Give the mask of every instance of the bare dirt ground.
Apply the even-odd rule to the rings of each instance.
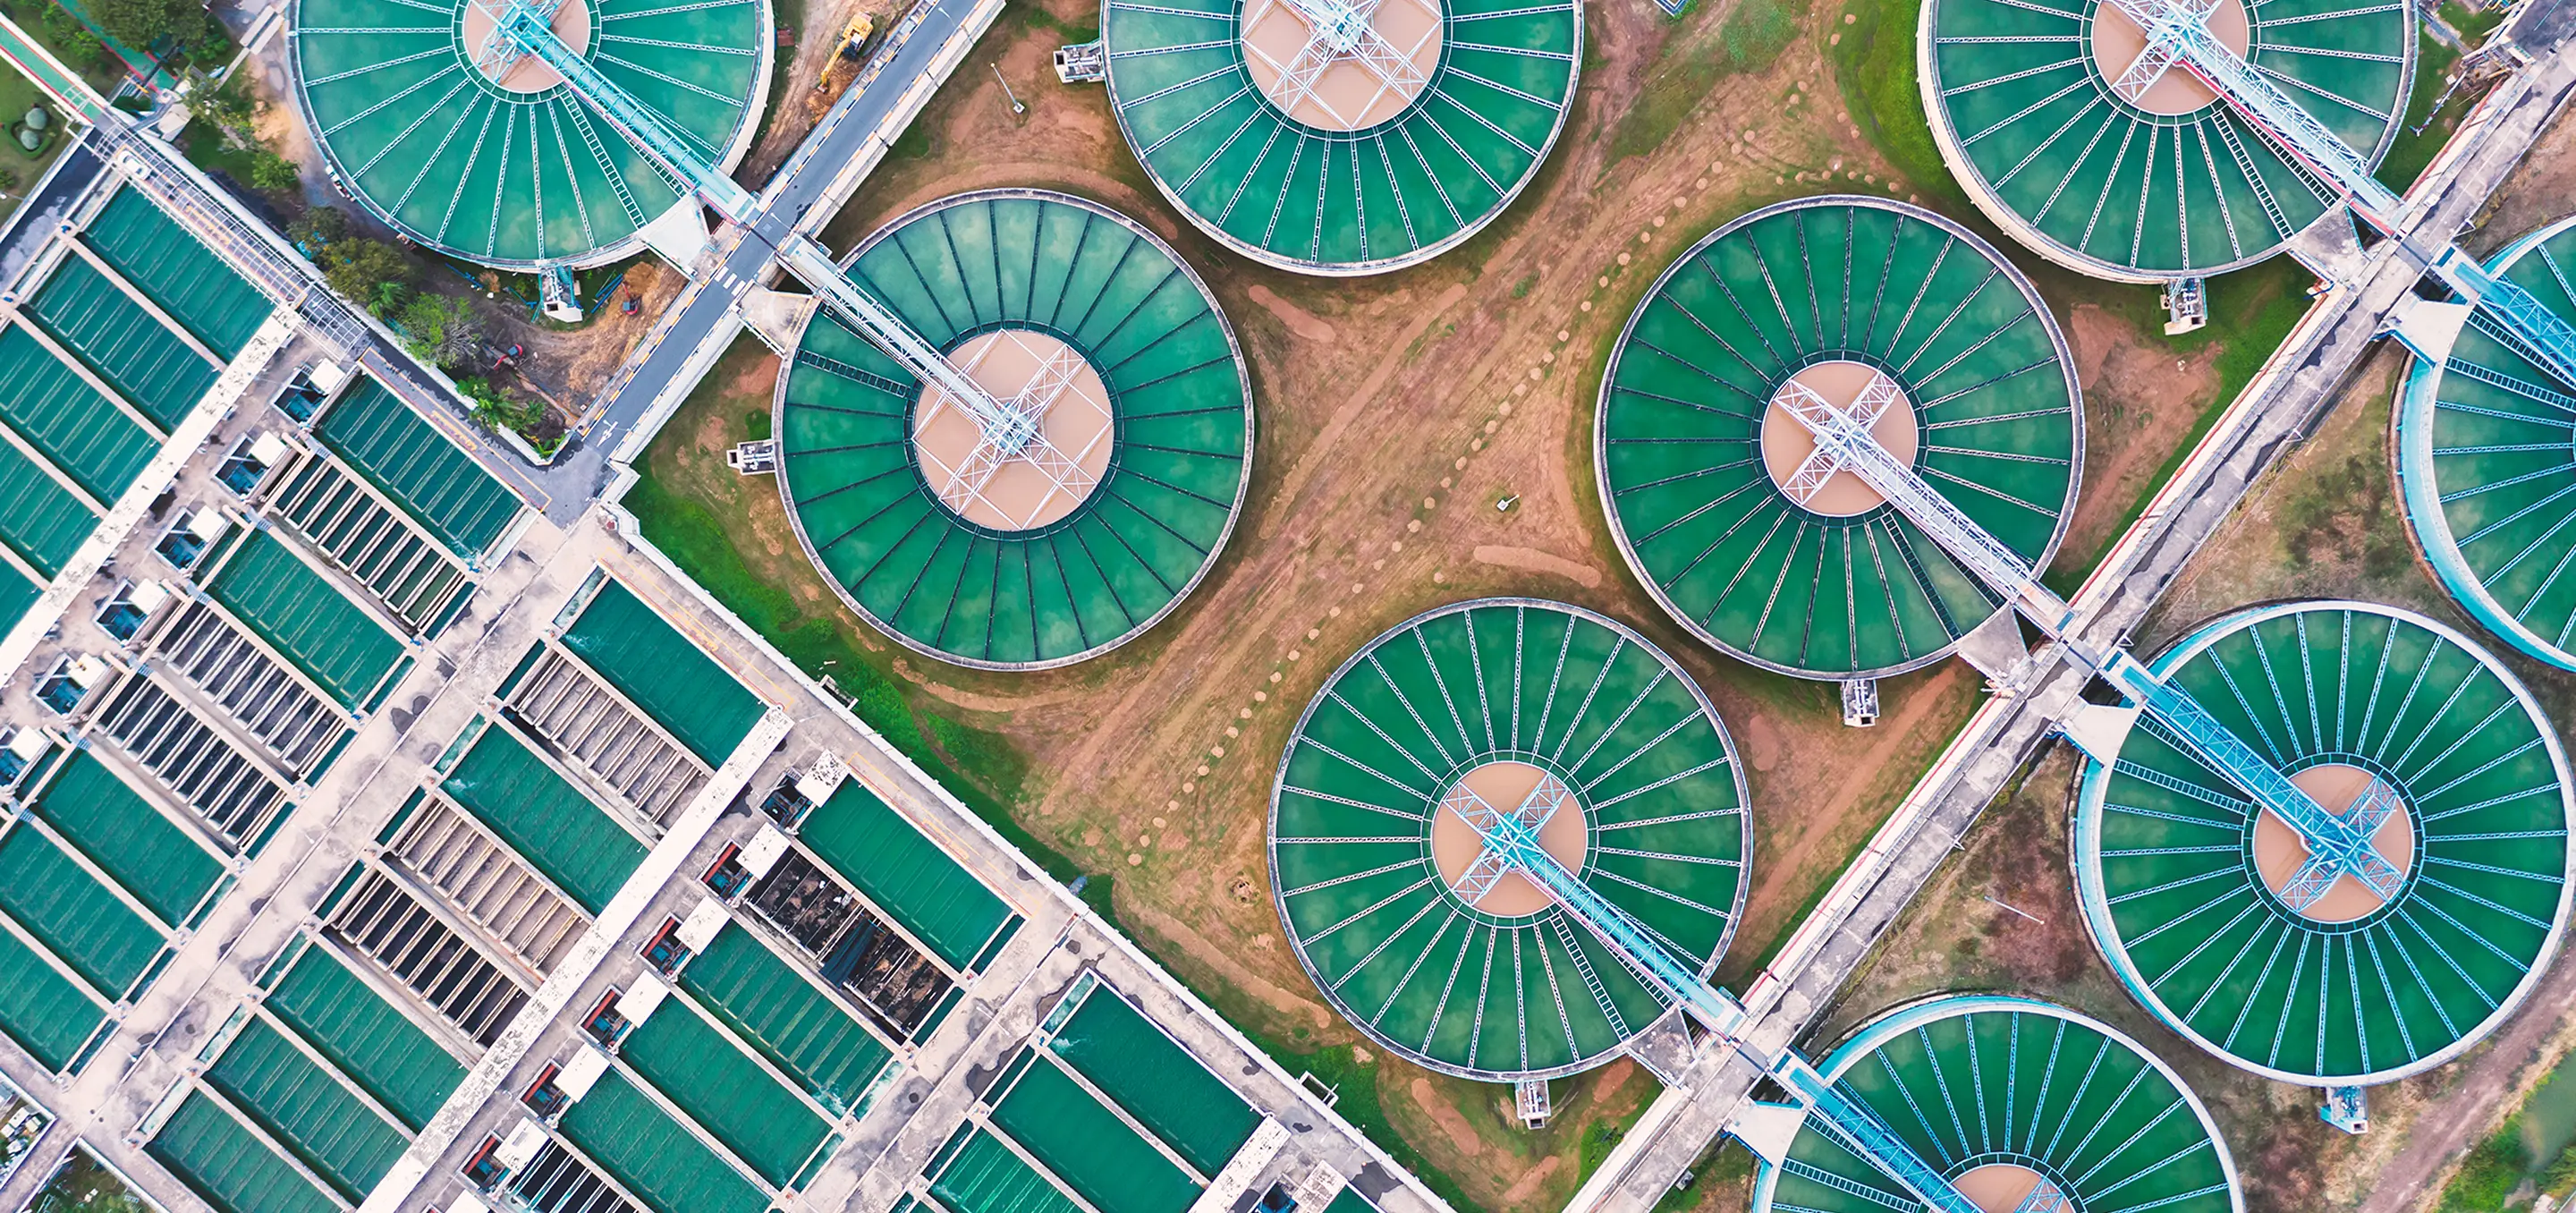
[[[2478,227],[2459,238],[2464,247],[2483,256],[2543,224],[2566,216],[2576,195],[2576,124],[2562,116],[2531,148],[2520,168],[2478,218]]]
[[[1350,1046],[1360,1038],[1328,1010],[1286,947],[1268,886],[1264,824],[1275,763],[1299,711],[1341,656],[1408,616],[1444,602],[1501,593],[1551,596],[1603,610],[1642,629],[1686,668],[1721,708],[1745,761],[1756,821],[1754,885],[1723,978],[1748,975],[1841,869],[1974,707],[1978,680],[1947,666],[1888,682],[1885,721],[1871,734],[1842,728],[1834,688],[1745,669],[1688,640],[1637,588],[1609,541],[1588,469],[1598,370],[1635,300],[1669,259],[1720,222],[1776,198],[1838,190],[1913,194],[1848,122],[1822,53],[1841,9],[1819,2],[1791,47],[1766,71],[1720,77],[1674,124],[1639,155],[1614,160],[1610,149],[1689,55],[1716,55],[1723,3],[1675,23],[1629,0],[1589,4],[1580,99],[1548,164],[1514,208],[1465,247],[1419,268],[1355,282],[1310,280],[1251,266],[1198,235],[1145,180],[1096,86],[1059,86],[1047,61],[1055,45],[1088,37],[1094,9],[1077,0],[1010,7],[966,64],[997,64],[1029,111],[1015,116],[990,70],[960,71],[824,237],[844,251],[895,214],[959,190],[1002,185],[1062,187],[1133,214],[1175,244],[1218,294],[1250,361],[1260,424],[1252,492],[1220,566],[1178,613],[1110,658],[1043,675],[989,675],[904,657],[843,612],[833,625],[919,691],[916,702],[1011,739],[1032,773],[1015,819],[1090,872],[1115,872],[1118,916],[1154,953],[1245,1025],[1292,1051]],[[1507,1091],[1389,1064],[1377,1086],[1387,1123],[1474,1206],[1520,1209],[1559,1204],[1581,1179],[1584,1126],[1634,1116],[1654,1084],[1618,1066],[1557,1085],[1558,1125],[1527,1135],[1510,1120]],[[720,461],[726,446],[765,429],[767,355],[745,343],[720,370],[726,386],[676,417],[652,458],[657,477],[726,520],[752,574],[818,612],[833,602],[795,546],[770,480],[738,480]],[[2108,314],[2086,322],[2092,386],[2114,405],[2088,452],[2086,520],[2096,484],[2142,485],[2207,403],[2205,381],[2153,366],[2152,336]],[[2135,494],[2097,508],[2109,526]],[[1730,1179],[1698,1190],[1705,1199],[1741,1189]]]
[[[2188,357],[2177,357],[2155,336],[2143,335],[2134,325],[2094,304],[2074,306],[2064,317],[2064,330],[2084,394],[2085,451],[2080,499],[2061,545],[2060,569],[2088,561],[2104,549],[2126,523],[2129,506],[2155,487],[2176,432],[2186,430],[2215,397],[2220,381],[2213,365],[2220,347],[2205,345]]]

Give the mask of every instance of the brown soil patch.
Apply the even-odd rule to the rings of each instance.
[[[1289,1019],[1310,1018],[1318,1028],[1333,1025],[1331,1013],[1306,989],[1294,992],[1274,984],[1219,952],[1199,933],[1176,918],[1149,907],[1122,907],[1122,914],[1188,952],[1192,957],[1208,961],[1232,987],[1253,994],[1272,1010]]]
[[[2081,305],[2070,312],[2066,332],[2083,390],[2085,446],[2081,493],[2061,546],[2062,559],[2090,560],[2118,533],[2132,507],[2156,487],[2154,483],[2176,446],[2214,399],[2220,381],[2214,366],[2220,347],[2214,342],[2181,359],[2156,336],[2147,335],[2097,305]]]
[[[2570,214],[2572,199],[2576,199],[2576,110],[2562,110],[2526,154],[2521,164],[2480,216],[2478,227],[2460,237],[2462,245],[2482,257],[2539,226]]]
[[[1480,563],[1515,570],[1551,575],[1571,580],[1587,589],[1598,588],[1603,574],[1597,567],[1534,549],[1502,545],[1480,545],[1473,550],[1472,558]]]
[[[1562,1155],[1551,1155],[1522,1175],[1502,1195],[1502,1208],[1513,1209],[1533,1207],[1531,1197],[1542,1187],[1565,1161]]]
[[[1408,1086],[1408,1092],[1419,1109],[1441,1127],[1460,1156],[1468,1158],[1480,1157],[1485,1151],[1484,1142],[1462,1113],[1438,1094],[1428,1077],[1417,1074]]]
[[[1247,297],[1277,318],[1299,337],[1311,342],[1328,344],[1336,340],[1336,330],[1330,325],[1286,300],[1266,286],[1255,284],[1246,291]]]
[[[771,94],[776,101],[764,116],[764,129],[733,175],[748,188],[759,190],[855,78],[861,64],[839,57],[840,37],[852,18],[866,13],[876,25],[869,50],[880,46],[903,6],[892,0],[773,0],[779,24],[796,32],[796,45],[776,47]]]
[[[1770,772],[1777,764],[1781,748],[1780,732],[1768,715],[1757,713],[1742,719],[1740,725],[1731,726],[1743,758],[1753,770]]]
[[[1752,955],[1793,927],[1806,908],[1802,894],[1832,881],[1870,836],[1972,708],[1979,680],[1965,663],[1950,662],[1882,686],[1882,701],[1891,705],[1861,749],[1853,744],[1856,733],[1840,726],[1838,710],[1831,723],[1839,737],[1810,725],[1794,741],[1784,735],[1783,751],[1798,757],[1782,781],[1805,785],[1805,796],[1766,800],[1758,790],[1776,780],[1757,780],[1754,807],[1758,835],[1752,886],[1737,945],[1721,972],[1721,979],[1748,968]],[[1836,806],[1822,818],[1808,818],[1809,805]],[[1790,828],[1785,820],[1795,815],[1801,828]]]

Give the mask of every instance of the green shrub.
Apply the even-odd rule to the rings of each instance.
[[[2443,1191],[2439,1208],[2442,1213],[2500,1213],[2511,1194],[2519,1187],[2531,1162],[2518,1115],[2510,1118],[2492,1135],[2473,1149]]]
[[[271,149],[262,146],[254,153],[251,166],[251,186],[265,192],[282,193],[297,190],[301,184],[300,173],[295,165]]]

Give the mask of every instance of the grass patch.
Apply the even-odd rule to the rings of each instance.
[[[2381,183],[2401,193],[2410,188],[2447,141],[2477,98],[2471,93],[2457,94],[2443,102],[2449,74],[2462,55],[2429,34],[2419,34],[2417,63],[2405,116],[2388,153],[2373,174]]]
[[[1741,0],[1720,29],[1721,64],[1725,72],[1740,74],[1756,73],[1768,69],[1797,37],[1801,20],[1809,10],[1809,0]]]
[[[1336,1093],[1333,1109],[1456,1210],[1480,1209],[1456,1180],[1437,1168],[1391,1126],[1380,1092],[1380,1076],[1385,1064],[1373,1052],[1367,1062],[1357,1061],[1358,1045],[1344,1044],[1321,1048],[1296,1049],[1244,1026],[1241,1030],[1254,1044],[1291,1074],[1303,1071]]]
[[[2507,14],[2501,7],[2493,7],[2483,11],[2472,11],[2459,0],[2442,0],[2438,8],[2439,17],[2473,46],[2480,44],[2487,35],[2505,23]]]
[[[2441,1213],[2494,1213],[2504,1208],[2507,1198],[2520,1186],[2532,1162],[2523,1139],[2520,1117],[2518,1113],[2508,1119],[2497,1131],[2471,1150],[2449,1182],[2444,1186],[2438,1208]]]
[[[2224,335],[2226,339],[2212,363],[2219,379],[2217,391],[2185,436],[2094,551],[2080,555],[2063,551],[2042,581],[2060,595],[2071,595],[2092,572],[2112,545],[2135,525],[2155,493],[2171,480],[2183,462],[2283,342],[2313,304],[2305,292],[2314,275],[2286,255],[2209,281],[2211,323],[2196,332],[2164,339],[2177,356],[2186,356]],[[2141,292],[2125,292],[2122,297],[2105,303],[2115,311],[2142,311],[2153,307],[2153,298]],[[2159,333],[2160,319],[2133,315],[2142,333]]]
[[[1712,32],[1707,14],[1721,6],[1708,2],[1695,4],[1677,20],[1658,56],[1660,62],[1635,104],[1619,120],[1611,136],[1610,164],[1660,148],[1721,79],[1731,75],[1765,71],[1796,38],[1813,0],[1740,0]]]
[[[1942,160],[1923,107],[1914,45],[1924,0],[1854,0],[1843,10],[1853,23],[1840,28],[1841,41],[1830,51],[1845,104],[1865,136],[1905,177],[1911,190],[1963,206],[1968,199]]]

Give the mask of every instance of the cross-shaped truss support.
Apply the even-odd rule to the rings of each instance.
[[[1500,827],[1501,818],[1509,816],[1534,836],[1572,798],[1572,791],[1555,775],[1549,772],[1520,803],[1507,812],[1494,806],[1462,781],[1441,800],[1439,808],[1456,814],[1489,840]],[[1451,886],[1453,891],[1471,906],[1479,904],[1503,877],[1516,869],[1510,854],[1488,841],[1475,859]]]
[[[1793,502],[1805,507],[1835,475],[1845,470],[1846,454],[1843,448],[1820,442],[1781,485]],[[1864,432],[1874,432],[1875,425],[1889,410],[1905,403],[1903,391],[1886,372],[1872,367],[1869,380],[1842,415]],[[1820,394],[1793,379],[1784,386],[1776,400],[1812,431],[1837,409]]]
[[[2322,899],[2343,875],[2352,874],[2382,900],[2394,894],[2403,876],[2378,853],[2372,841],[2380,827],[2403,807],[2394,789],[2384,780],[2374,777],[2364,795],[2342,817],[2352,834],[2361,839],[2373,862],[2347,863],[2342,857],[2321,851],[2311,855],[2281,888],[2278,895],[2291,909],[2303,912]]]
[[[1493,857],[1493,876],[1482,878],[1486,889],[1505,872],[1518,872],[1549,893],[1559,906],[1603,943],[1626,969],[1682,1006],[1717,1035],[1716,1044],[1735,1049],[1771,1073],[1809,1112],[1809,1124],[1877,1167],[1937,1213],[1982,1213],[1864,1104],[1847,1096],[1793,1049],[1766,1050],[1740,1036],[1749,1016],[1742,1005],[1674,956],[1642,924],[1590,888],[1541,846],[1537,827],[1572,799],[1572,792],[1551,775],[1509,812],[1497,808],[1461,786],[1442,799],[1477,831],[1485,848],[1461,886]]]
[[[1324,73],[1336,63],[1354,60],[1378,79],[1378,98],[1391,91],[1408,98],[1418,94],[1427,82],[1408,51],[1397,47],[1375,28],[1375,16],[1383,0],[1280,0],[1281,5],[1308,25],[1308,35],[1295,56],[1284,66],[1275,101],[1282,110],[1293,111],[1297,105],[1313,97]],[[1362,113],[1376,105],[1374,96]]]
[[[2053,1181],[2043,1177],[2015,1208],[2014,1213],[2067,1213],[2073,1207],[2065,1194]]]
[[[960,512],[978,503],[1017,526],[1030,525],[1039,510],[1060,494],[1078,502],[1090,493],[1099,480],[1082,462],[1110,433],[1104,425],[1079,452],[1065,453],[1044,432],[1045,417],[1078,382],[1087,364],[1069,345],[1058,345],[1044,357],[1033,379],[1007,399],[998,399],[990,422],[969,403],[943,393],[941,403],[953,403],[977,423],[979,435],[975,447],[934,488],[941,500]],[[1048,480],[1048,490],[1027,504],[1026,516],[1015,515],[1005,504],[988,498],[984,492],[995,475],[1014,460],[1026,461]],[[962,370],[970,375],[994,346],[988,345]]]
[[[550,30],[554,19],[562,4],[582,0],[469,0],[469,7],[493,17],[493,26],[473,52],[473,65],[490,80],[501,81],[531,51],[522,38],[513,34],[509,21],[525,12],[523,19],[534,18]]]

